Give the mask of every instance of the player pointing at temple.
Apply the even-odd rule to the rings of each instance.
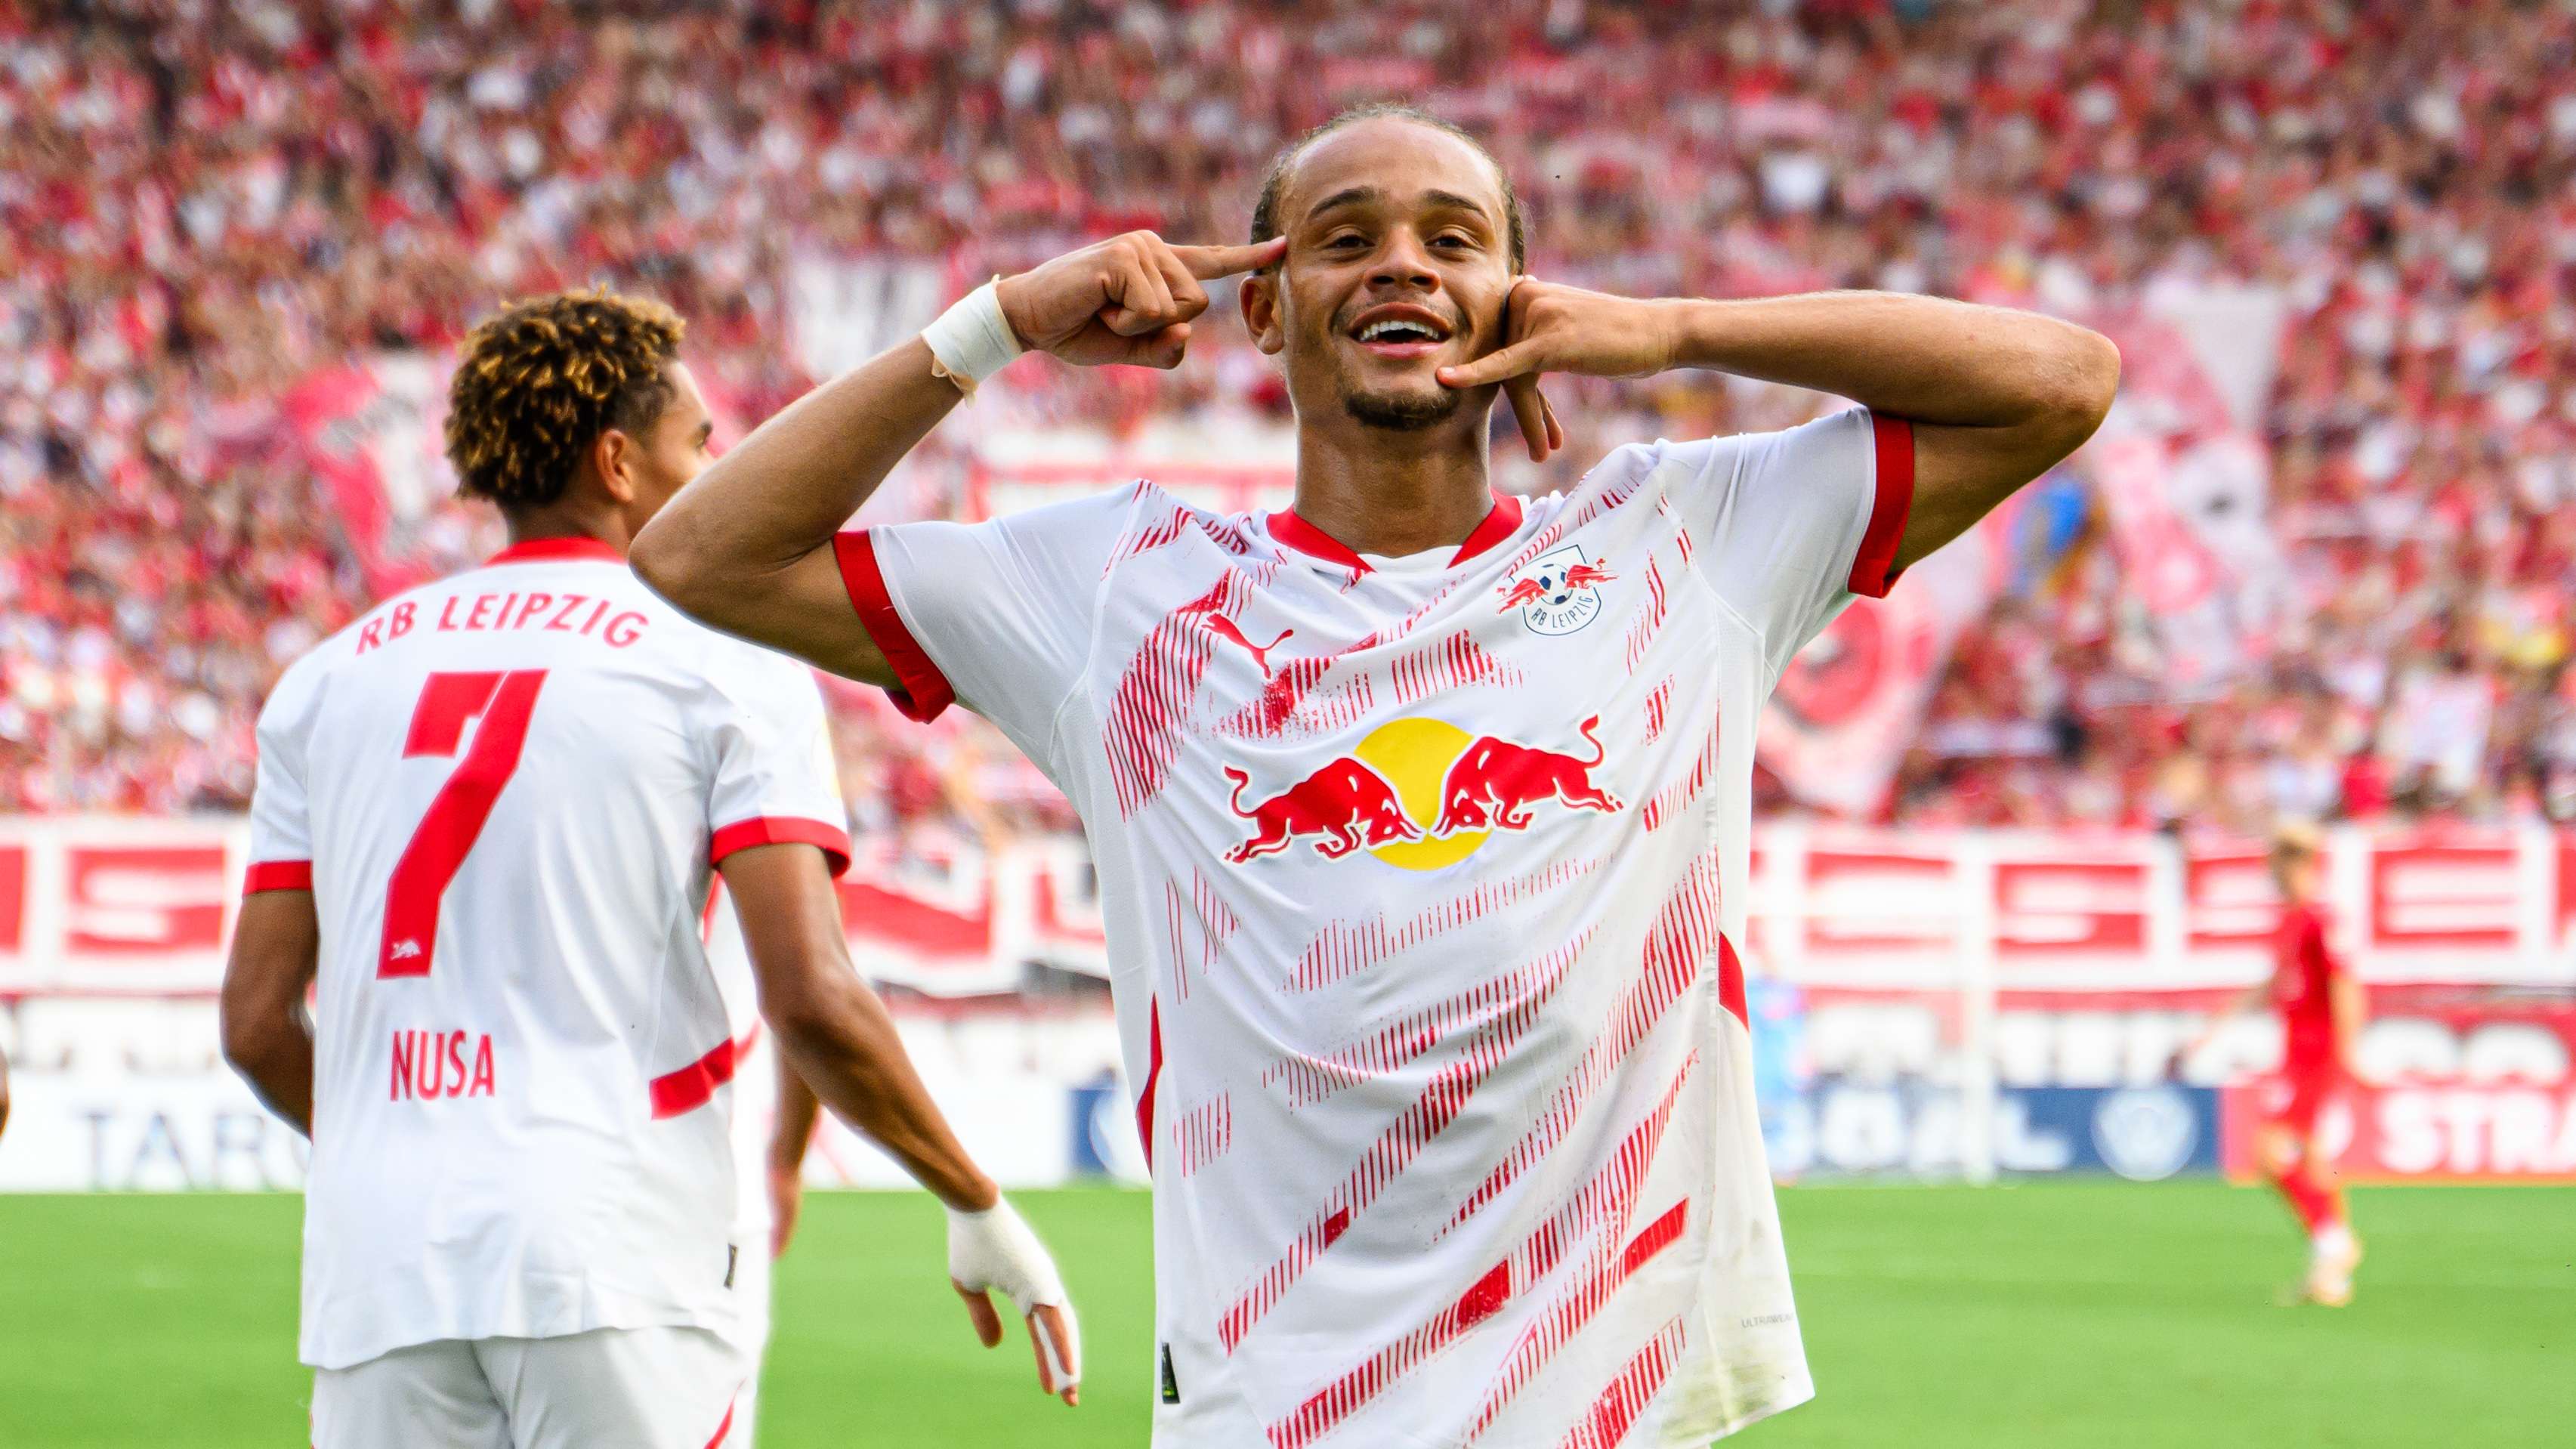
[[[1124,1050],[1156,1181],[1158,1446],[1699,1444],[1810,1394],[1760,1143],[1732,944],[1742,911],[1755,718],[1784,664],[1856,594],[1872,594],[2086,438],[2109,405],[2118,363],[2102,338],[2045,318],[1918,298],[1853,293],[1749,302],[1630,301],[1523,276],[1523,220],[1506,178],[1473,140],[1425,116],[1377,111],[1346,118],[1291,147],[1264,188],[1248,246],[1184,247],[1139,233],[1094,245],[973,294],[927,331],[787,409],[708,471],[637,541],[637,567],[687,613],[893,690],[921,718],[956,700],[992,719],[1060,783],[1084,817],[1102,876]],[[1238,295],[1259,347],[1283,361],[1299,429],[1295,508],[1268,516],[1207,514],[1148,482],[992,522],[837,531],[884,474],[982,378],[1024,346],[1076,363],[1180,363],[1211,281],[1246,270]],[[1504,394],[1534,456],[1566,441],[1538,383],[1547,370],[1629,376],[1678,367],[1718,369],[1829,390],[1867,406],[1787,433],[1621,448],[1568,494],[1523,502],[1488,487],[1487,416]]]

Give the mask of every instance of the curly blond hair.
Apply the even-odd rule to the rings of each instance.
[[[444,431],[446,454],[459,475],[459,493],[513,507],[543,506],[561,497],[585,451],[611,427],[635,435],[652,426],[674,394],[666,373],[686,329],[683,319],[662,303],[599,289],[565,292],[519,301],[479,324],[468,337],[452,381]]]

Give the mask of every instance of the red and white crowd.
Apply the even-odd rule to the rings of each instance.
[[[750,420],[810,385],[793,360],[795,264],[812,256],[932,259],[964,280],[1134,226],[1199,240],[1240,234],[1264,165],[1281,142],[1350,103],[1420,102],[1490,138],[1531,208],[1533,270],[1609,290],[1725,296],[1836,286],[1912,288],[2093,316],[2173,286],[2252,289],[2286,310],[2278,363],[2252,429],[2270,458],[2266,517],[2285,597],[2224,677],[2177,686],[2078,462],[2049,484],[2050,536],[1960,641],[1886,811],[1916,823],[2257,826],[2279,816],[2576,820],[2576,98],[2576,12],[2504,1],[1804,0],[1640,6],[1583,0],[1343,0],[1314,4],[721,0],[632,17],[529,0],[116,0],[0,11],[0,510],[0,811],[235,809],[247,799],[255,706],[285,663],[380,589],[280,400],[353,354],[444,350],[501,298],[591,280],[658,294],[691,319],[691,361]],[[1042,783],[981,727],[904,729],[850,691],[841,726],[862,827],[1000,830],[1063,824]],[[1197,410],[1282,411],[1277,381],[1238,344],[1172,374],[1044,372],[1029,398],[1041,413],[1126,427]],[[1594,444],[1774,425],[1771,399],[1671,374],[1643,383],[1566,386],[1557,406]],[[421,568],[466,562],[489,533],[449,511],[410,546]]]

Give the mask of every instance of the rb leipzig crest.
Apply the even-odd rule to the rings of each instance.
[[[1589,563],[1580,546],[1570,544],[1537,557],[1502,586],[1503,601],[1497,613],[1519,609],[1526,627],[1537,634],[1554,636],[1567,635],[1582,629],[1603,611],[1603,601],[1596,586],[1616,578],[1609,569]]]

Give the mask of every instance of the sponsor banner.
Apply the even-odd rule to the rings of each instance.
[[[301,1189],[309,1150],[304,1137],[267,1112],[242,1082],[228,1071],[212,1068],[183,1073],[14,1071],[11,1077],[11,1111],[5,1140],[0,1140],[0,1191],[151,1191]]]
[[[1746,951],[1756,969],[1814,989],[2000,993],[2002,1001],[2049,993],[2178,993],[2240,987],[2267,974],[2277,905],[2257,845],[2115,832],[1907,832],[1782,823],[1757,827],[1748,882]],[[169,994],[214,991],[247,851],[247,826],[236,817],[0,819],[0,998],[28,993]],[[2328,910],[2340,954],[2372,986],[2507,986],[2576,993],[2576,834],[2532,828],[2378,833],[2346,828],[2329,835]],[[930,857],[864,841],[841,889],[854,957],[878,980],[949,998],[1015,992],[1034,966],[1106,977],[1107,950],[1096,876],[1078,836]],[[1409,838],[1450,814],[1503,816],[1542,785],[1581,781],[1598,750],[1585,732],[1542,743],[1484,741],[1488,773],[1471,789],[1439,789],[1467,744],[1389,729],[1362,746],[1348,780],[1395,792],[1353,845],[1400,864],[1439,866],[1457,843]],[[1244,851],[1343,844],[1318,835],[1327,778],[1243,790]]]
[[[2105,831],[1899,831],[1784,823],[1758,827],[1748,884],[1749,944],[1761,967],[1806,985],[1925,990],[1990,983],[2001,992],[2183,991],[2243,986],[2268,974],[2278,905],[2260,843]],[[2336,949],[2364,982],[2576,988],[2576,833],[2529,828],[2330,831],[2326,910]]]
[[[304,1137],[265,1110],[244,1084],[228,1070],[210,1067],[182,1073],[16,1071],[11,1078],[12,1108],[5,1138],[0,1138],[0,1191],[301,1190],[310,1149]],[[1132,1108],[1114,1078],[1078,1088],[1037,1072],[940,1073],[929,1082],[948,1119],[978,1163],[1006,1188],[1044,1187],[1093,1176],[1145,1181]],[[806,1161],[805,1180],[816,1187],[908,1188],[914,1184],[893,1160],[828,1112]],[[765,1137],[766,1112],[753,1132]]]
[[[1985,1033],[1998,1082],[2007,1087],[2108,1087],[2160,1082],[2178,1070],[2186,1084],[2209,1086],[2251,1080],[2278,1069],[2282,1048],[2280,1026],[2269,1011],[2246,1012],[2225,1024],[2206,1048],[2178,1061],[2178,1055],[2198,1043],[2215,1012],[2232,1005],[2231,992],[2104,992],[2002,993]],[[2374,1080],[2513,1082],[2549,1086],[2576,1081],[2576,1004],[2443,1000],[2447,988],[2399,986],[2375,989],[2356,1053],[2363,1072]],[[1964,1004],[1958,995],[1815,987],[1804,990],[1799,1050],[1806,1069],[1822,1075],[1874,1081],[1937,1072],[1956,1061]]]
[[[2218,1170],[2219,1112],[2216,1092],[2162,1083],[2136,1087],[1998,1089],[1990,1129],[1995,1167],[2007,1174],[2111,1173],[2140,1182]],[[1959,1176],[1965,1162],[1963,1097],[1955,1090],[1912,1079],[1882,1084],[1826,1079],[1765,1111],[1765,1133],[1772,1172],[1783,1181],[1811,1175],[1894,1175],[1945,1178]]]
[[[0,821],[0,998],[25,995],[143,996],[206,995],[216,991],[248,855],[248,824],[232,817],[68,817]],[[898,857],[863,845],[839,887],[854,960],[877,981],[942,996],[985,996],[1015,991],[1032,965],[1106,977],[1107,957],[1095,876],[1079,841],[1039,841],[991,858],[973,851],[951,858]]]
[[[1070,1094],[1069,1128],[1072,1170],[1077,1176],[1112,1179],[1133,1185],[1150,1185],[1150,1169],[1143,1152],[1134,1100],[1121,1081],[1112,1075],[1073,1090]]]
[[[2340,1175],[2346,1182],[2390,1184],[2415,1182],[2576,1183],[2576,1083],[2539,1084],[2509,1081],[2346,1085],[2320,1116],[2319,1127]],[[2276,1083],[2232,1087],[2222,1094],[2223,1160],[2228,1175],[2241,1181],[2256,1178],[2256,1138],[2280,1095]]]

